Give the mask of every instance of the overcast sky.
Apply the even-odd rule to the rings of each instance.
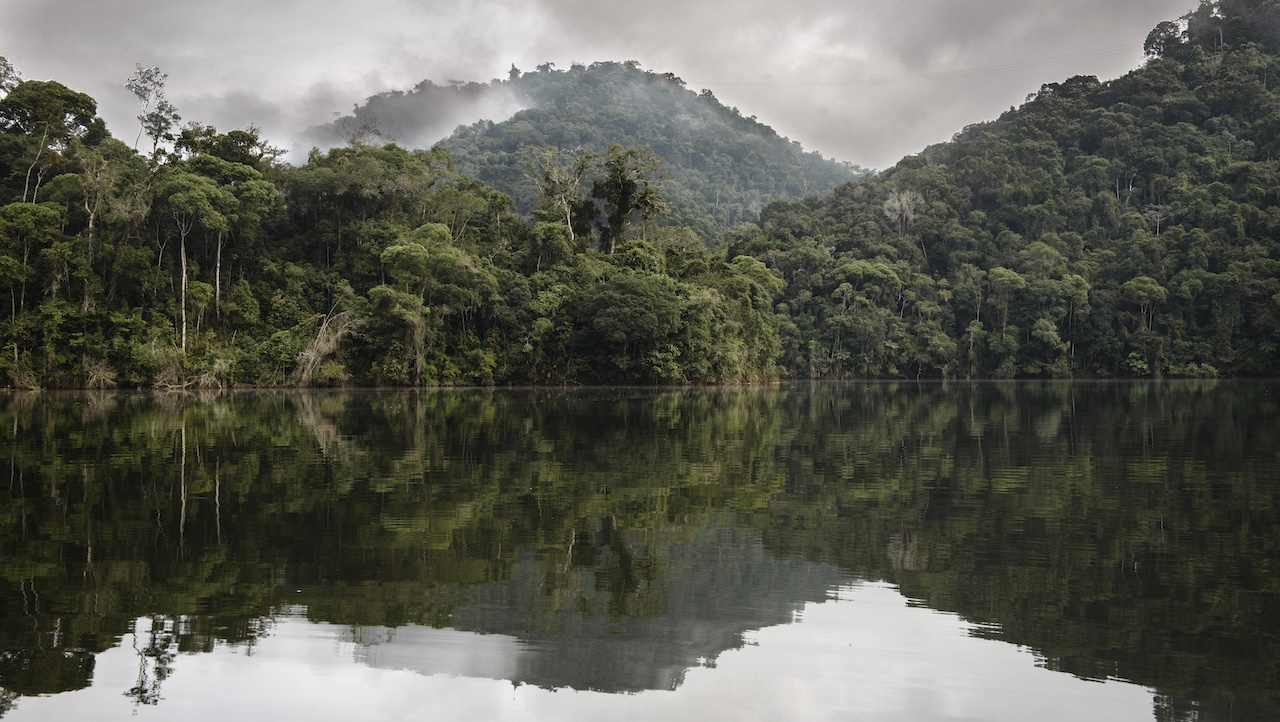
[[[138,62],[168,72],[167,93],[185,120],[197,120],[227,130],[255,123],[277,145],[290,146],[304,128],[330,120],[375,92],[411,88],[423,79],[484,81],[505,76],[512,64],[527,71],[548,61],[561,67],[604,60],[638,60],[645,69],[679,75],[694,89],[710,88],[719,99],[824,155],[880,169],[975,122],[992,119],[1046,83],[1085,73],[1109,80],[1141,65],[1144,37],[1160,20],[1175,19],[1194,8],[1196,0],[848,0],[646,0],[370,0],[360,3],[325,0],[0,0],[0,50],[27,79],[53,79],[93,96],[116,137],[130,138],[136,130],[136,101],[122,86]]]

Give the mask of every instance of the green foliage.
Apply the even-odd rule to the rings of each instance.
[[[750,244],[738,245],[786,279],[783,372],[792,376],[1128,376],[1273,374],[1280,370],[1275,345],[1279,196],[1274,192],[1280,160],[1274,140],[1280,101],[1273,78],[1280,74],[1273,3],[1205,2],[1180,23],[1163,23],[1147,38],[1148,65],[1110,83],[1083,76],[1045,85],[1023,105],[993,122],[967,127],[952,139],[869,179],[842,187],[823,197],[775,203],[764,210],[758,228],[734,231]]]
[[[794,377],[966,378],[1268,375],[1280,373],[1280,101],[1270,4],[1207,2],[1180,23],[1160,25],[1148,40],[1147,66],[1109,83],[1082,76],[1044,85],[1026,104],[879,173],[804,200],[857,174],[794,148],[764,126],[631,62],[518,74],[493,86],[420,89],[427,95],[503,92],[529,101],[509,123],[471,125],[430,151],[361,143],[312,154],[300,167],[283,166],[254,128],[223,133],[200,124],[172,130],[158,68],[140,68],[134,79],[153,150],[145,157],[102,132],[92,99],[53,82],[9,80],[0,108],[0,305],[0,381],[10,387],[592,383],[723,383]]]
[[[522,148],[609,153],[610,145],[648,149],[665,164],[667,179],[664,196],[670,210],[658,219],[663,225],[688,227],[709,241],[734,225],[755,220],[766,203],[781,197],[797,198],[826,190],[859,177],[862,171],[807,152],[754,119],[743,117],[736,108],[726,107],[707,91],[698,95],[673,75],[641,70],[636,63],[600,62],[559,71],[550,65],[472,90],[496,96],[511,95],[526,108],[500,124],[484,121],[460,128],[440,143],[452,154],[461,169],[512,196],[521,212],[534,211],[550,180],[571,189],[573,172],[548,179],[542,166],[531,170],[522,159]],[[355,111],[371,127],[395,123],[403,114],[390,111],[398,99],[377,96]],[[397,102],[409,105],[407,96]]]

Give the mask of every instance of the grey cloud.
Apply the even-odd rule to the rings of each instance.
[[[256,123],[280,146],[297,142],[303,129],[330,121],[373,94],[394,90],[408,91],[424,79],[482,81],[502,76],[512,62],[527,70],[540,63],[634,59],[656,72],[674,72],[696,88],[710,87],[720,99],[825,155],[881,168],[974,122],[991,119],[1044,84],[1082,73],[1114,78],[1139,64],[1144,36],[1158,21],[1177,17],[1194,8],[1194,0],[1074,0],[1013,2],[1005,0],[792,0],[601,2],[597,0],[431,0],[370,0],[357,6],[328,0],[272,2],[229,0],[215,4],[185,0],[126,0],[115,2],[0,0],[0,50],[29,78],[55,78],[98,99],[101,112],[118,135],[132,127],[137,109],[121,85],[138,61],[170,72],[168,92],[185,117],[229,128]]]
[[[593,13],[590,4],[579,0],[543,3],[559,31],[570,37],[600,38],[599,29],[607,26],[612,57],[635,57],[654,70],[675,72],[697,87],[711,87],[718,97],[827,155],[878,168],[950,136],[967,124],[993,118],[1043,84],[1081,73],[1113,78],[1138,65],[1144,36],[1159,20],[1178,16],[1191,9],[1187,0],[1138,0],[1120,5],[1102,0],[1031,2],[934,0],[838,2],[806,0],[791,2],[690,3],[683,0],[654,0],[640,13],[623,5]],[[580,46],[603,50],[595,38]]]

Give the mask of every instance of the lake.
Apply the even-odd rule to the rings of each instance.
[[[152,393],[25,393],[0,396],[0,481],[9,488],[0,508],[0,716],[14,720],[438,719],[625,720],[1275,720],[1280,708],[1280,383],[1261,381],[830,383],[751,388]]]

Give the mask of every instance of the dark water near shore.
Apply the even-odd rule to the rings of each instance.
[[[1280,382],[1074,383],[828,384],[739,389],[338,392],[261,392],[212,395],[30,394],[0,396],[0,715],[8,719],[654,719],[950,719],[1280,720]]]

